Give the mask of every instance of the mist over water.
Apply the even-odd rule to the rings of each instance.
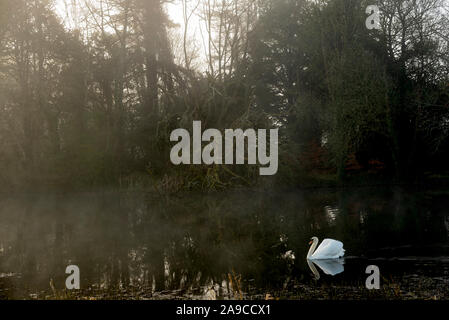
[[[0,199],[0,298],[12,299],[56,297],[65,290],[66,266],[74,264],[81,269],[81,291],[93,296],[119,298],[265,298],[268,294],[277,297],[296,297],[307,292],[313,299],[314,288],[319,288],[325,296],[327,287],[334,287],[338,290],[356,289],[364,285],[366,265],[374,264],[380,267],[384,285],[396,283],[411,295],[448,298],[449,260],[449,223],[447,190],[406,190],[394,188],[320,189],[304,191],[290,190],[279,192],[267,192],[245,189],[216,194],[194,194],[161,197],[146,193],[128,193],[112,192],[58,195],[22,195]],[[321,279],[315,280],[305,258],[311,236],[337,239],[343,241],[346,252],[343,272],[333,276],[325,275],[320,269]],[[424,283],[423,279],[431,282],[434,292],[422,292],[420,287],[413,288],[414,283]],[[370,294],[367,289],[361,296]]]

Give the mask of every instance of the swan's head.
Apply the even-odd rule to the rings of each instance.
[[[313,238],[312,236],[310,243],[309,241],[309,245],[313,244],[314,242],[318,242],[318,238],[314,236]]]

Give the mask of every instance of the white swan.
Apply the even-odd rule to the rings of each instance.
[[[312,237],[310,242],[311,246],[307,254],[307,259],[312,260],[336,259],[344,256],[345,251],[343,248],[343,243],[337,240],[331,239],[324,239],[316,250],[315,249],[317,246],[319,241],[317,237]]]

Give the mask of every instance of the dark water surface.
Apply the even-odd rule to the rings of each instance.
[[[449,299],[449,192],[445,190],[406,190],[402,188],[377,188],[297,190],[270,192],[244,190],[208,195],[158,196],[142,193],[100,193],[61,195],[28,195],[0,198],[0,299],[71,298],[149,299],[200,298],[235,299],[247,298],[336,299]],[[314,274],[305,258],[311,236],[337,239],[343,242],[346,253],[344,261],[336,265],[314,265]],[[65,291],[66,267],[73,264],[80,267],[82,291]],[[365,287],[367,265],[378,265],[381,275],[381,289],[369,291]],[[328,271],[340,272],[333,276],[324,274],[322,267]]]

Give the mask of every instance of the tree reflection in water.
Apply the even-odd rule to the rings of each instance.
[[[338,190],[292,191],[275,193],[247,190],[216,194],[159,198],[146,194],[113,193],[41,196],[20,196],[0,200],[0,297],[15,298],[51,293],[50,279],[56,291],[64,289],[66,265],[75,264],[81,269],[81,287],[106,295],[131,296],[151,298],[196,297],[211,299],[228,298],[264,297],[267,292],[293,291],[297,283],[314,283],[305,257],[310,236],[329,237],[343,240],[348,257],[346,270],[331,277],[323,274],[319,281],[336,285],[361,282],[364,278],[363,268],[356,261],[365,258],[405,256],[447,255],[448,233],[447,198],[445,192],[421,193],[412,191],[367,188],[355,190]],[[385,269],[393,274],[397,271],[395,266]],[[442,268],[447,271],[447,264]]]

